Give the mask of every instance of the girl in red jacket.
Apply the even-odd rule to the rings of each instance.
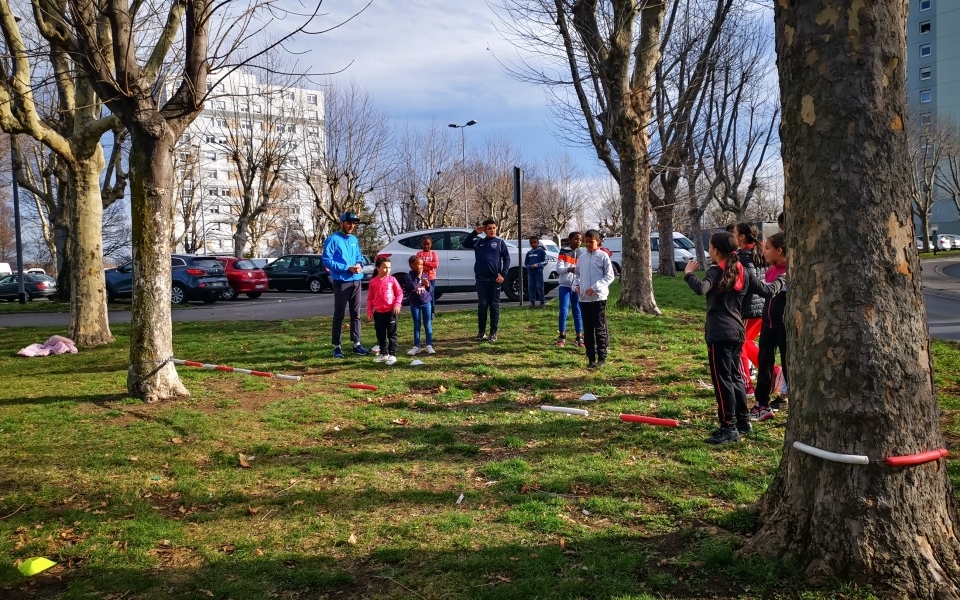
[[[387,257],[382,256],[376,259],[376,274],[371,280],[368,287],[367,308],[368,322],[374,322],[377,339],[381,352],[374,360],[378,362],[384,362],[388,365],[394,365],[397,361],[396,354],[398,345],[397,332],[397,319],[401,308],[403,297],[402,289],[398,281],[390,275],[391,267],[391,260]]]

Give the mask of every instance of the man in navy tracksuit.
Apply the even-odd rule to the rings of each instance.
[[[463,246],[475,250],[475,263],[474,267],[478,300],[478,330],[477,341],[488,339],[485,334],[488,308],[490,315],[490,330],[489,341],[496,342],[499,320],[499,303],[502,285],[505,280],[510,264],[509,250],[506,243],[503,239],[496,237],[497,225],[493,219],[487,219],[463,240]],[[484,233],[486,237],[479,238],[479,233]]]

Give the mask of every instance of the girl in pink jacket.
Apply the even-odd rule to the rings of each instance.
[[[369,283],[367,301],[366,306],[368,321],[374,323],[377,338],[381,352],[374,360],[378,362],[384,362],[388,365],[393,365],[397,362],[396,354],[398,345],[397,332],[397,319],[401,308],[403,297],[402,289],[398,281],[390,275],[391,267],[390,258],[381,256],[376,261],[376,273]]]

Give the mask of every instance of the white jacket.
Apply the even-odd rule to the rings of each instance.
[[[579,289],[578,294],[580,303],[606,300],[609,293],[609,287],[615,278],[614,270],[609,255],[601,249],[593,252],[586,251],[580,256],[577,262],[576,279],[574,283],[574,290]],[[586,292],[591,289],[596,293],[587,296]]]

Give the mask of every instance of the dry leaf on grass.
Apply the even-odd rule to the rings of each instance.
[[[174,444],[182,444],[183,442],[184,441],[180,438],[178,437],[174,437],[172,438],[171,438],[170,442]]]
[[[348,543],[352,545],[356,545],[358,542],[358,540],[355,534],[351,534],[347,541],[348,541]]]
[[[255,515],[260,511],[260,507],[248,507],[248,514],[251,515]]]
[[[405,426],[409,425],[409,420],[404,418],[399,418],[392,421],[391,422],[391,423],[403,426]]]
[[[249,463],[246,459],[246,457],[241,453],[238,454],[240,468],[241,467],[244,468],[250,468],[251,465]]]

